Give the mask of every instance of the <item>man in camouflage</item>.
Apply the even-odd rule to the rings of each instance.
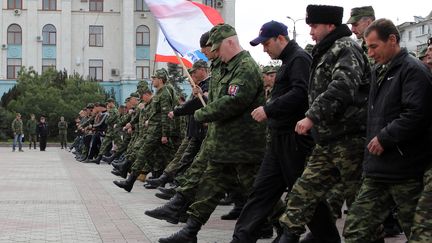
[[[375,15],[374,10],[372,6],[366,6],[362,7],[358,7],[351,9],[350,17],[348,21],[347,20],[347,24],[351,24],[351,31],[356,35],[357,39],[361,41],[361,45],[363,50],[367,53],[367,49],[363,34],[366,29],[375,19]]]
[[[268,66],[263,67],[263,69],[262,74],[263,78],[265,94],[266,101],[269,101],[271,98],[271,92],[274,85],[275,80],[277,71],[277,67],[268,65],[270,66]]]
[[[13,150],[11,151],[15,152],[17,143],[18,143],[19,151],[23,153],[22,146],[23,126],[23,123],[21,119],[21,114],[17,112],[16,116],[11,125],[14,138],[13,141]]]
[[[396,203],[398,210],[398,217],[406,237],[410,241],[411,229],[415,209],[422,190],[422,181],[425,169],[430,163],[431,136],[428,130],[431,126],[432,118],[430,111],[432,107],[432,74],[420,61],[409,54],[406,49],[400,47],[400,34],[396,26],[389,19],[378,19],[371,24],[365,32],[365,39],[368,49],[368,54],[378,65],[373,69],[368,108],[367,137],[367,146],[363,166],[363,181],[359,192],[348,213],[344,231],[345,242],[372,242],[376,239],[375,230],[388,214],[391,203]],[[423,241],[417,236],[412,238],[417,242],[428,242],[430,238]]]
[[[59,134],[59,138],[61,145],[61,149],[66,148],[67,146],[67,133],[68,125],[66,121],[65,121],[63,116],[61,116],[58,125]]]
[[[200,181],[194,203],[190,206],[188,211],[189,217],[184,228],[177,233],[167,238],[158,239],[160,243],[171,242],[185,243],[197,242],[197,234],[203,224],[205,224],[223,196],[238,179],[241,183],[242,191],[245,195],[250,191],[258,166],[261,161],[265,146],[265,127],[261,124],[254,122],[250,114],[254,108],[264,104],[264,98],[263,85],[258,66],[249,53],[241,49],[235,29],[226,23],[213,27],[210,33],[209,43],[213,44],[210,51],[216,52],[220,60],[223,64],[217,77],[210,82],[208,105],[196,111],[194,116],[197,121],[209,123],[208,132],[200,151],[196,159],[207,161],[207,167]]]
[[[164,154],[172,153],[174,146],[174,142],[172,139],[172,121],[168,117],[168,112],[172,110],[175,103],[175,95],[172,90],[168,88],[165,84],[168,80],[168,72],[164,69],[158,69],[152,77],[152,84],[157,90],[156,94],[151,99],[148,104],[145,104],[150,106],[146,115],[146,119],[144,123],[146,127],[146,134],[141,149],[137,152],[135,161],[126,160],[129,165],[125,165],[123,171],[131,166],[131,172],[125,181],[114,181],[114,184],[130,192],[141,170],[144,170],[146,173],[151,172],[154,167],[154,155],[156,152],[161,156]]]
[[[288,196],[287,208],[280,221],[284,227],[284,232],[279,242],[298,242],[301,234],[305,232],[305,225],[310,222],[316,210],[333,219],[329,206],[317,208],[320,203],[325,202],[325,198],[330,189],[341,180],[347,182],[353,177],[358,178],[361,168],[364,142],[362,138],[365,131],[366,104],[369,84],[370,67],[366,56],[360,46],[350,38],[352,34],[347,25],[342,24],[343,8],[338,6],[316,5],[310,5],[306,8],[307,13],[306,22],[311,28],[310,34],[317,43],[312,52],[313,58],[309,86],[309,108],[304,119],[297,122],[295,130],[298,134],[306,134],[311,133],[317,143],[302,175],[296,182]],[[331,242],[340,242],[339,236]],[[335,228],[335,221],[330,221],[333,226]]]
[[[27,137],[29,144],[29,149],[31,149],[33,142],[34,148],[35,150],[36,148],[36,140],[37,142],[36,135],[36,130],[37,122],[34,114],[31,114],[29,120],[27,120],[26,125]]]

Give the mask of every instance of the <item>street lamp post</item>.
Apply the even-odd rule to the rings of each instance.
[[[300,20],[304,20],[304,18],[296,19],[294,19],[289,16],[286,17],[291,20],[292,22],[293,20],[293,40],[296,40],[296,34],[297,36],[296,31],[296,22]]]

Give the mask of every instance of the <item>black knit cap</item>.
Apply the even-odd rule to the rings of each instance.
[[[306,17],[306,23],[309,24],[331,24],[340,25],[342,24],[343,12],[343,8],[338,6],[320,5],[308,5],[306,11],[307,12]]]

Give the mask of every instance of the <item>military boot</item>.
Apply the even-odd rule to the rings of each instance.
[[[119,169],[121,166],[127,162],[127,159],[123,158],[124,159],[119,160],[121,159],[117,160],[114,160],[111,164],[115,169]]]
[[[228,212],[228,213],[221,216],[221,220],[237,220],[239,217],[244,205],[244,203],[235,203],[235,204],[232,210]]]
[[[121,188],[122,188],[128,192],[130,192],[132,190],[134,183],[136,180],[138,176],[138,173],[134,172],[131,172],[128,177],[125,181],[113,181],[114,184]]]
[[[145,188],[150,189],[154,189],[160,186],[163,187],[164,187],[166,183],[168,183],[171,179],[171,178],[167,173],[163,172],[161,176],[155,179],[147,179],[146,181]]]
[[[187,209],[189,205],[189,203],[185,197],[181,194],[180,193],[176,193],[176,195],[169,201],[165,204],[155,209],[145,211],[145,214],[149,216],[157,219],[164,220],[172,224],[178,224],[179,220],[179,219],[182,215]]]
[[[111,154],[113,155],[107,156],[102,156],[102,161],[104,161],[108,163],[109,165],[112,161],[113,163],[113,160],[117,158],[116,153]]]
[[[124,178],[126,177],[129,170],[133,163],[134,162],[130,160],[126,160],[125,163],[119,164],[118,168],[115,168],[120,172],[120,176]]]
[[[102,158],[101,154],[100,156],[99,154],[97,157],[89,161],[91,163],[101,164],[100,163],[100,162]]]
[[[192,217],[189,217],[184,228],[182,228],[179,232],[175,233],[170,236],[166,238],[160,238],[159,241],[161,243],[197,243],[197,235],[202,225],[200,222]]]
[[[307,234],[300,242],[303,243],[317,243],[315,242],[324,243],[340,243],[341,241],[338,230],[335,223],[332,211],[326,202],[320,202],[317,206],[314,214],[311,220],[307,225],[311,232]]]

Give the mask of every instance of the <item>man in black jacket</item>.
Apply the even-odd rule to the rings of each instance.
[[[40,116],[40,121],[37,126],[36,129],[39,140],[40,151],[45,151],[47,142],[48,132],[49,134],[48,126],[47,124],[44,116]]]
[[[258,122],[268,121],[270,137],[264,159],[254,183],[252,192],[236,224],[232,242],[256,242],[258,229],[272,212],[273,208],[280,199],[286,188],[291,188],[297,178],[303,171],[306,157],[313,147],[312,137],[305,135],[299,135],[294,132],[294,128],[297,121],[303,118],[308,106],[307,94],[309,71],[310,73],[311,58],[295,41],[289,39],[287,28],[284,24],[275,21],[271,21],[263,25],[257,38],[249,42],[253,47],[261,43],[265,52],[273,59],[282,60],[282,65],[276,75],[276,79],[271,94],[271,98],[267,104],[256,108],[250,115]]]
[[[357,242],[372,242],[375,238],[375,230],[388,214],[393,199],[398,207],[398,216],[405,234],[409,241],[414,212],[422,189],[422,179],[424,171],[430,160],[430,136],[428,132],[432,119],[432,76],[430,72],[420,61],[408,54],[407,50],[399,46],[400,34],[396,27],[390,20],[380,19],[373,22],[365,32],[365,38],[368,49],[368,55],[379,64],[372,74],[372,79],[369,97],[367,131],[367,146],[363,166],[363,182],[355,201],[351,207],[346,222],[344,234],[346,243]]]

